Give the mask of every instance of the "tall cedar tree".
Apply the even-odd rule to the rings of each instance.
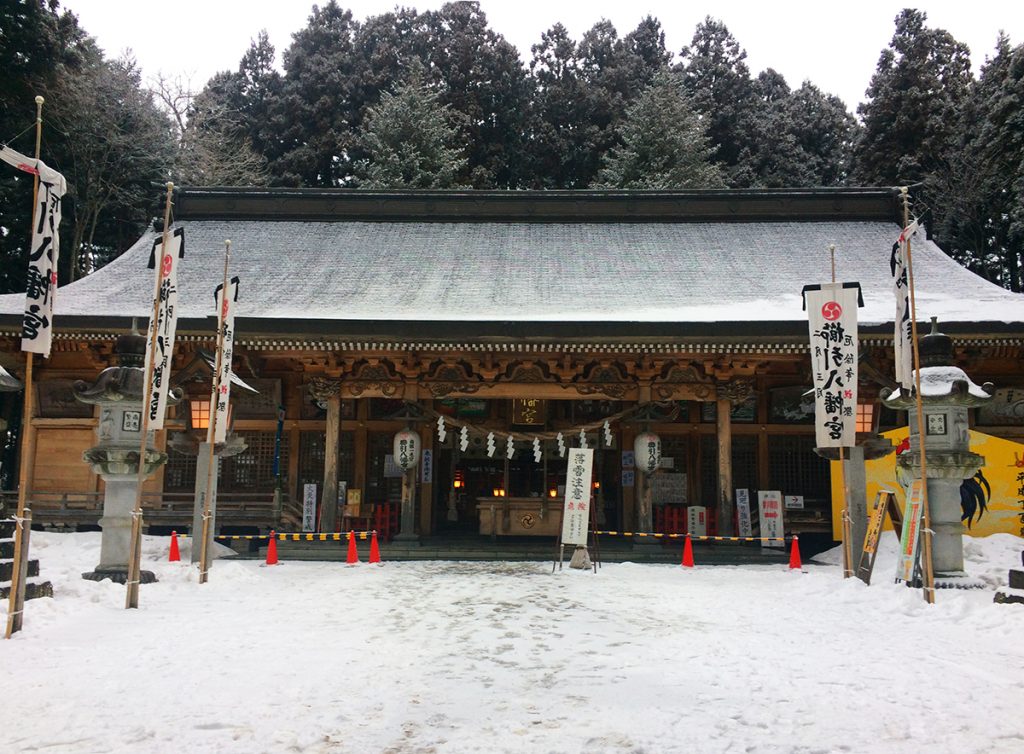
[[[67,170],[60,149],[62,139],[49,122],[54,102],[52,90],[59,78],[77,74],[88,61],[99,61],[100,53],[94,42],[79,25],[75,16],[67,12],[61,12],[57,4],[46,0],[29,0],[25,2],[5,2],[0,5],[0,92],[0,142],[31,156],[34,152],[35,95],[45,97],[42,154],[43,161],[59,170]],[[32,210],[31,179],[6,165],[0,165],[0,293],[24,291]],[[66,210],[65,222],[69,224],[71,213]]]
[[[746,58],[746,53],[723,23],[709,16],[699,24],[690,44],[682,49],[680,71],[697,110],[709,118],[708,132],[715,151],[715,160],[724,167],[727,184],[732,187],[747,187],[756,184],[756,176],[749,159],[756,149],[753,139],[757,117],[757,101]]]
[[[1024,45],[1013,48],[1005,35],[999,36],[994,57],[985,62],[961,119],[961,143],[942,170],[930,176],[926,184],[940,242],[956,259],[981,275],[1016,292],[1021,292],[1024,248],[1024,92]]]
[[[610,150],[599,178],[601,187],[627,189],[658,189],[716,188],[724,186],[721,170],[711,162],[712,149],[706,134],[705,123],[693,108],[679,78],[666,70],[660,73],[628,109],[616,132],[623,144]]]
[[[969,96],[972,80],[968,47],[956,41],[946,30],[926,28],[926,13],[906,8],[895,19],[896,30],[888,48],[881,53],[876,71],[866,92],[867,100],[857,108],[865,126],[855,151],[856,163],[855,177],[864,184],[889,185],[918,183],[942,168],[948,156],[956,151],[961,112]]]
[[[421,66],[414,66],[408,82],[399,86],[394,94],[384,93],[377,105],[367,112],[361,136],[362,145],[369,158],[357,166],[360,186],[374,189],[398,188],[405,189],[446,189],[458,187],[458,176],[467,161],[459,144],[457,125],[458,117],[450,106],[442,104],[438,95],[423,80],[423,72]]]

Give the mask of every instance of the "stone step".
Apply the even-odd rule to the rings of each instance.
[[[13,538],[15,530],[15,521],[8,519],[0,520],[0,540]]]
[[[53,597],[53,589],[52,584],[48,581],[42,582],[27,582],[25,590],[25,600],[29,600],[44,597]],[[11,585],[8,583],[4,585],[0,585],[0,599],[5,599],[9,598]]]
[[[8,540],[6,541],[0,541],[0,560],[11,560],[14,556],[14,540]]]
[[[11,580],[13,572],[13,560],[0,562],[0,582],[6,582]],[[28,569],[27,578],[38,577],[40,572],[38,560],[30,560],[28,563]]]

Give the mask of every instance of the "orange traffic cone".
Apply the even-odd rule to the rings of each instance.
[[[792,538],[792,543],[789,566],[790,569],[802,569],[802,563],[798,543],[798,536],[794,535]]]
[[[180,562],[180,554],[176,531],[172,531],[169,553],[169,562]]]
[[[682,567],[694,567],[694,563],[691,538],[688,533],[686,536],[682,560]]]
[[[276,532],[272,530],[270,533],[268,543],[266,559],[266,565],[273,565],[278,564],[277,546],[276,542],[277,542]]]
[[[369,559],[369,563],[380,563],[381,560],[376,529],[372,533]]]
[[[348,545],[347,558],[346,560],[347,564],[355,564],[359,562],[355,539],[357,534],[354,530],[349,533],[349,541]]]

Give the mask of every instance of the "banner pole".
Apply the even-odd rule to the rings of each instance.
[[[838,449],[839,453],[839,470],[841,499],[842,503],[841,510],[842,551],[843,559],[843,578],[849,578],[853,575],[852,568],[852,559],[849,512],[849,492],[847,488],[845,464],[845,446],[840,445]],[[831,281],[834,286],[836,281],[835,244],[830,244],[829,248],[831,268]]]
[[[932,558],[932,535],[928,494],[923,405],[921,390],[920,360],[917,327],[915,292],[910,237],[906,238],[906,261],[910,304],[911,334],[914,373],[917,419],[922,487],[922,530],[923,589],[926,602],[935,604],[934,572]],[[908,188],[904,186],[900,190],[903,206],[903,223],[905,229],[909,223],[909,207]]]
[[[141,554],[142,502],[143,486],[145,479],[145,464],[153,374],[156,360],[156,325],[159,314],[159,296],[164,277],[163,256],[168,253],[170,237],[170,218],[173,190],[173,183],[169,181],[166,185],[166,194],[163,231],[160,258],[153,258],[156,269],[153,303],[147,346],[148,359],[144,377],[144,384],[141,425],[140,430],[141,436],[138,463],[138,475],[135,505],[132,514],[131,536],[130,540],[125,609],[138,608],[139,588],[141,569]]]
[[[22,420],[20,435],[18,505],[17,510],[8,616],[5,633],[5,638],[22,629],[29,546],[29,534],[31,527],[32,515],[27,498],[27,491],[29,483],[28,472],[31,465],[30,456],[34,450],[34,443],[29,440],[34,431],[32,422],[33,406],[33,378],[34,352],[27,350]],[[41,154],[42,110],[45,99],[37,95],[34,100],[36,105],[36,132],[34,157],[37,162]],[[36,217],[40,177],[37,171],[33,179],[33,192],[30,234],[30,245]]]
[[[209,449],[208,465],[203,508],[199,584],[205,584],[208,579],[210,553],[208,543],[210,528],[212,488],[215,477],[216,459],[215,448],[218,414],[216,407],[220,395],[223,352],[225,316],[229,293],[228,286],[228,275],[231,241],[225,240],[223,280],[221,291],[221,301],[217,302],[218,314],[215,367],[207,442]]]

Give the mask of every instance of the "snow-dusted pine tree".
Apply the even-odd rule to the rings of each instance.
[[[713,149],[706,133],[706,124],[692,106],[679,77],[667,71],[662,71],[629,108],[618,130],[622,144],[609,152],[598,178],[599,185],[604,188],[665,189],[718,187],[725,186],[721,170],[711,159]]]

